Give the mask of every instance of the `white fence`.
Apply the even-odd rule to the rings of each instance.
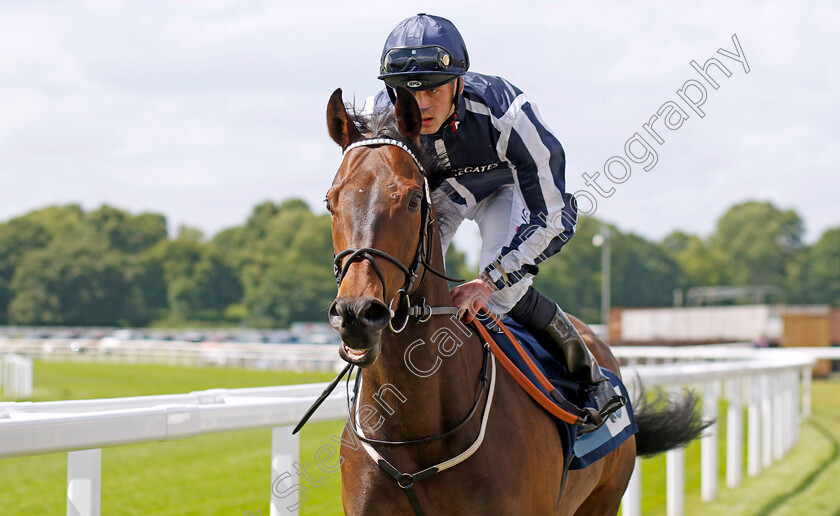
[[[33,363],[31,359],[27,357],[16,355],[0,355],[0,397],[10,399],[25,399],[32,397],[33,387]]]
[[[83,340],[53,339],[0,339],[0,353],[13,353],[41,360],[113,363],[174,365],[192,367],[206,366],[238,368],[307,371],[339,371],[344,365],[337,352],[338,345],[312,344],[266,344],[162,341],[156,340],[120,340],[111,338]]]
[[[639,390],[634,378],[641,381],[645,387],[661,386],[676,392],[688,387],[698,390],[703,395],[703,412],[706,420],[718,420],[706,430],[701,441],[701,495],[704,502],[717,498],[720,466],[718,462],[719,428],[718,402],[722,398],[727,401],[725,462],[726,482],[729,487],[738,487],[743,480],[744,431],[747,427],[747,473],[752,477],[785,455],[798,440],[800,420],[811,416],[811,367],[818,357],[840,359],[840,348],[818,348],[754,349],[746,345],[728,346],[654,347],[615,347],[612,352],[628,365],[622,367],[622,374],[632,393]],[[667,515],[679,516],[684,513],[685,478],[684,449],[667,451],[666,464]],[[634,472],[622,503],[622,514],[627,516],[641,515],[641,460],[637,458]]]
[[[180,439],[202,434],[272,427],[271,463],[273,482],[269,489],[271,515],[297,514],[297,508],[279,497],[299,480],[287,477],[293,463],[299,460],[299,438],[291,435],[291,428],[325,385],[317,384],[283,387],[204,391],[178,395],[78,401],[0,403],[0,459],[68,451],[67,515],[100,515],[101,467],[101,447]],[[615,348],[616,353],[627,360],[654,359],[678,362],[658,365],[629,365],[622,370],[631,390],[638,389],[633,379],[640,378],[646,387],[661,385],[673,390],[692,385],[702,387],[705,410],[709,417],[717,417],[717,400],[722,396],[728,400],[726,477],[728,486],[738,486],[742,477],[744,404],[747,408],[748,452],[748,474],[753,475],[784,455],[798,439],[800,416],[807,417],[810,410],[810,367],[815,357],[840,358],[840,349],[835,357],[825,354],[830,350],[811,348],[792,351],[699,347],[695,348]],[[668,452],[668,515],[682,515],[684,492],[684,456],[682,450]],[[703,439],[703,499],[714,499],[718,490],[717,425],[713,425]],[[346,407],[341,393],[334,393],[316,413],[315,420],[346,418]],[[623,502],[623,515],[640,514],[641,485],[638,466]]]

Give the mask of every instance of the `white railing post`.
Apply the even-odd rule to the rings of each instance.
[[[783,435],[784,419],[782,395],[782,382],[783,374],[776,373],[773,377],[772,385],[773,385],[772,393],[773,417],[773,439],[772,446],[773,460],[776,461],[783,457]]]
[[[707,502],[716,499],[718,491],[718,472],[719,468],[718,453],[718,414],[719,382],[708,382],[704,384],[703,403],[703,416],[708,421],[715,421],[706,429],[701,441],[701,483],[702,499]]]
[[[683,447],[666,452],[666,503],[668,516],[682,516],[684,513],[685,489],[685,452]]]
[[[762,468],[761,461],[761,438],[762,434],[760,405],[761,395],[761,379],[754,376],[749,379],[748,416],[748,420],[747,467],[748,476],[755,476],[759,474]]]
[[[728,394],[727,427],[726,471],[727,487],[738,487],[742,480],[743,445],[743,421],[742,388],[741,380],[735,379],[729,379],[726,381]]]
[[[792,422],[794,430],[793,441],[794,446],[799,440],[800,432],[801,412],[802,408],[801,403],[801,398],[800,373],[798,370],[791,373],[792,379],[791,378],[793,389],[793,401],[792,399],[793,407],[792,412],[794,421]]]
[[[791,374],[788,372],[783,372],[781,385],[782,383],[783,423],[783,455],[786,455],[792,446],[793,440],[793,424],[796,419],[796,414],[793,410],[793,388],[791,380]]]
[[[684,512],[685,496],[685,452],[684,448],[678,448],[666,452],[666,503],[668,516],[683,516]],[[680,386],[672,386],[670,395],[673,397],[679,396],[681,392]]]
[[[34,377],[33,368],[34,370],[33,361],[28,357],[21,357],[23,370],[22,375],[22,381],[23,383],[18,398],[28,399],[31,398],[33,394],[33,385]]]
[[[637,457],[635,461],[634,469],[626,490],[622,498],[621,507],[622,516],[641,516],[642,478],[642,459]]]
[[[789,373],[789,383],[791,391],[791,398],[790,402],[791,412],[791,426],[792,430],[791,439],[791,448],[799,441],[799,427],[800,421],[799,417],[800,411],[800,395],[799,374],[797,370]]]
[[[101,508],[101,449],[93,449],[89,450],[75,451],[68,452],[67,485],[67,516],[99,516]]]
[[[272,428],[271,484],[270,516],[298,516],[300,507],[306,500],[307,494],[306,488],[301,485],[297,466],[300,459],[300,434],[292,435],[292,427],[288,426]]]
[[[802,367],[802,418],[807,419],[811,417],[811,413],[812,399],[811,394],[812,374],[812,370],[810,366]]]
[[[25,356],[14,354],[10,354],[5,356],[0,356],[0,395],[10,399],[26,399],[31,398],[33,390],[33,363],[31,358]]]
[[[6,388],[4,384],[4,380],[6,377],[6,356],[0,354],[0,398],[5,397],[9,397],[5,390]]]
[[[773,429],[772,398],[772,386],[769,375],[764,374],[761,378],[761,404],[762,454],[762,466],[767,467],[771,466],[773,462],[772,451]]]

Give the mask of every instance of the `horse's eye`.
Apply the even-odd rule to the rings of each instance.
[[[408,205],[409,209],[414,210],[418,209],[420,207],[422,200],[422,196],[418,193],[413,194],[411,197]]]
[[[325,207],[328,212],[332,213],[332,208],[329,199],[324,198],[325,206]]]

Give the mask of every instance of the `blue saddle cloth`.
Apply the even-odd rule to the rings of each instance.
[[[595,431],[578,437],[577,432],[578,428],[555,418],[564,448],[564,454],[567,458],[571,452],[575,454],[569,469],[582,469],[602,458],[615,449],[638,430],[636,424],[626,387],[612,371],[602,368],[603,372],[609,379],[614,389],[629,400],[626,406],[613,414],[605,424]],[[506,317],[503,322],[518,340],[523,348],[542,371],[545,377],[558,388],[567,400],[579,406],[594,407],[594,403],[587,397],[580,395],[575,385],[567,379],[569,375],[565,364],[557,359],[538,343],[534,337],[510,317]],[[496,343],[505,354],[529,379],[538,388],[550,398],[549,394],[539,383],[507,337],[500,333],[491,333]]]

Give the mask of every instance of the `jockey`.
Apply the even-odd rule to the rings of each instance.
[[[560,143],[545,126],[536,108],[520,90],[502,78],[470,72],[467,48],[457,28],[447,19],[422,13],[401,21],[388,37],[382,53],[379,79],[387,86],[373,99],[373,109],[387,108],[394,102],[394,86],[405,87],[414,94],[422,113],[421,141],[429,151],[436,153],[445,171],[442,177],[432,178],[433,198],[440,227],[444,254],[463,219],[475,220],[482,238],[479,278],[451,289],[452,305],[466,309],[465,323],[483,306],[496,315],[508,314],[542,341],[551,341],[555,357],[562,354],[572,375],[595,402],[598,412],[586,424],[589,430],[599,425],[623,404],[567,316],[554,301],[535,290],[531,285],[540,263],[559,251],[574,233],[577,215],[574,197],[565,191],[565,155]]]

